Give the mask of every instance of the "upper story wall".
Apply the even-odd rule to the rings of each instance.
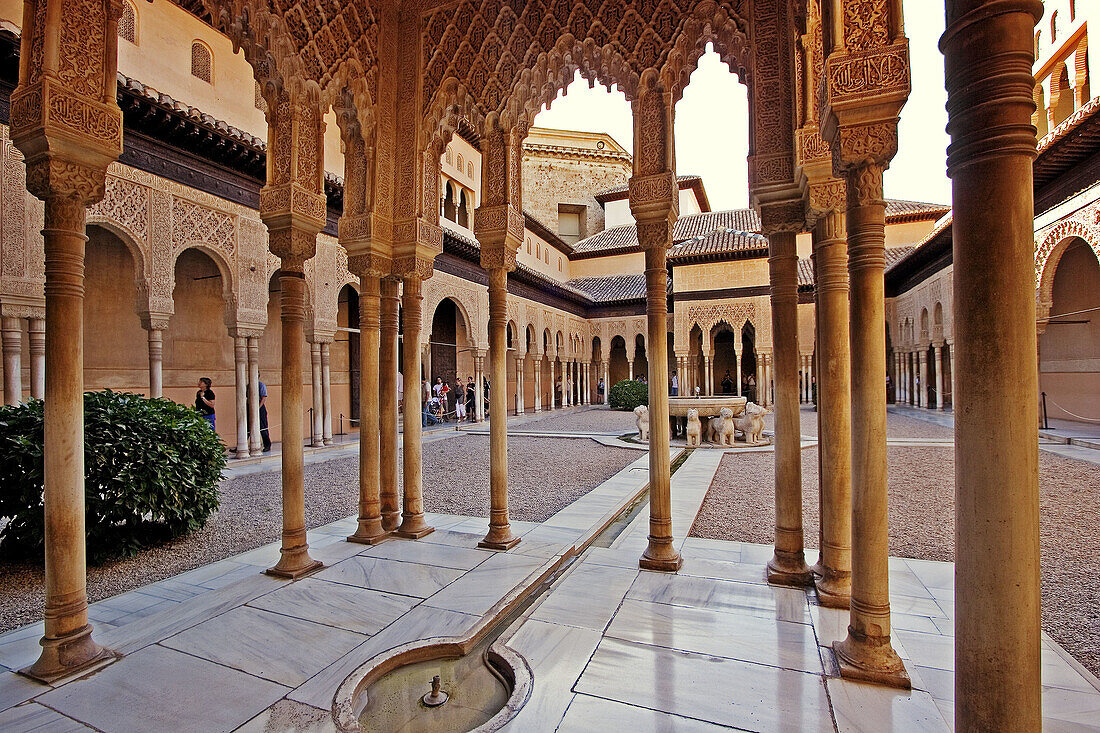
[[[183,103],[263,139],[267,140],[267,125],[252,69],[241,53],[234,53],[231,40],[173,3],[161,0],[152,3],[124,0],[134,15],[133,42],[120,35],[118,46],[118,71]],[[334,112],[326,114],[325,153],[325,170],[342,175],[344,169],[339,132]],[[23,7],[19,0],[0,0],[0,18],[21,27]],[[201,61],[197,71],[209,73],[209,81],[193,74],[193,46],[196,42],[202,45],[198,52],[200,59],[204,49],[209,52],[209,65]]]
[[[517,255],[517,262],[526,266],[556,281],[562,281],[570,279],[571,265],[567,255],[546,239],[529,229],[525,229],[524,240]]]
[[[1045,0],[1045,14],[1035,28],[1036,61],[1034,68],[1036,113],[1033,119],[1040,139],[1097,93],[1093,80],[1100,71],[1100,59],[1096,53],[1088,54],[1088,26],[1091,19],[1094,30],[1100,22],[1100,4],[1093,0]]]
[[[628,197],[625,197],[605,202],[604,209],[605,228],[611,228],[617,226],[634,224],[635,220],[630,210]],[[702,213],[703,209],[696,192],[693,188],[681,186],[679,193],[679,217]]]

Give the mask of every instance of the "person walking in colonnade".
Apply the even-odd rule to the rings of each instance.
[[[266,406],[266,400],[268,395],[268,391],[266,385],[263,381],[258,379],[259,411],[259,426],[263,452],[270,452],[272,447],[268,421],[268,412]]]
[[[208,423],[212,430],[216,431],[215,400],[215,395],[211,388],[213,383],[210,378],[204,377],[199,379],[198,388],[196,395],[195,407],[199,413]]]

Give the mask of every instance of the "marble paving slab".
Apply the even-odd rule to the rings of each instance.
[[[90,733],[92,729],[37,703],[28,703],[23,705],[0,712],[0,729],[6,733]]]
[[[834,732],[832,717],[822,677],[813,674],[604,638],[575,686],[574,691],[655,710],[748,730],[786,730]]]
[[[502,553],[496,555],[424,601],[425,606],[478,615],[484,614],[514,588],[545,565],[548,561],[536,556],[515,555]]]
[[[425,543],[394,539],[361,551],[360,553],[370,557],[419,563],[460,570],[470,570],[483,562],[492,555],[491,551],[479,549]]]
[[[462,576],[464,571],[425,564],[375,558],[368,554],[354,556],[326,568],[315,576],[319,579],[348,585],[421,598],[430,596]]]
[[[329,626],[245,606],[236,608],[163,641],[164,646],[291,687],[298,686],[329,664],[360,644],[365,639],[364,635]]]
[[[636,558],[632,567],[620,568],[585,563],[571,569],[530,612],[530,619],[599,631],[604,630],[621,604],[626,593],[639,574]]]
[[[345,585],[316,578],[305,578],[251,601],[249,606],[362,634],[374,634],[407,612],[416,602],[415,598]]]
[[[607,637],[678,650],[821,674],[823,670],[813,628],[807,624],[786,622],[745,613],[732,613],[715,610],[636,601],[626,599],[605,633]]]
[[[765,618],[800,623],[811,623],[806,595],[802,590],[746,583],[657,573],[643,572],[627,594],[628,598],[658,603],[751,613]]]
[[[231,731],[283,697],[289,689],[284,686],[158,645],[154,645],[138,651],[77,684],[69,684],[42,695],[38,702],[101,730],[113,733],[145,733],[170,730],[179,733],[208,733],[212,731]]]
[[[605,733],[639,733],[651,731],[662,733],[728,733],[731,729],[703,721],[625,704],[577,693],[573,698],[561,723],[555,730],[559,733],[591,733],[596,730]],[[548,730],[545,728],[536,728],[532,730]]]
[[[600,641],[602,634],[598,631],[565,626],[533,620],[523,624],[519,631],[507,641],[507,646],[523,656],[531,667],[535,682],[530,699],[519,713],[504,729],[518,733],[539,730],[552,730],[562,718],[571,699],[571,690]]]

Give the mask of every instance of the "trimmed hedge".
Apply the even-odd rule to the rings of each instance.
[[[631,411],[640,405],[648,405],[648,384],[635,380],[623,380],[612,386],[608,394],[610,409]]]
[[[193,408],[167,400],[109,391],[84,394],[85,447],[84,451],[87,552],[90,563],[121,556],[131,555],[142,548],[201,528],[218,506],[218,485],[226,461],[224,444]],[[0,407],[0,519],[9,521],[0,531],[0,554],[11,559],[42,559],[44,542],[43,465],[43,401],[33,400],[21,405]]]

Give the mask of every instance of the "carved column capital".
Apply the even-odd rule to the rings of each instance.
[[[394,268],[394,262],[389,258],[373,253],[368,253],[349,256],[348,263],[349,272],[359,277],[383,278],[391,274]]]
[[[761,231],[764,235],[769,237],[777,233],[799,233],[805,229],[805,205],[801,199],[788,199],[779,201],[760,203],[758,207],[761,223]]]

